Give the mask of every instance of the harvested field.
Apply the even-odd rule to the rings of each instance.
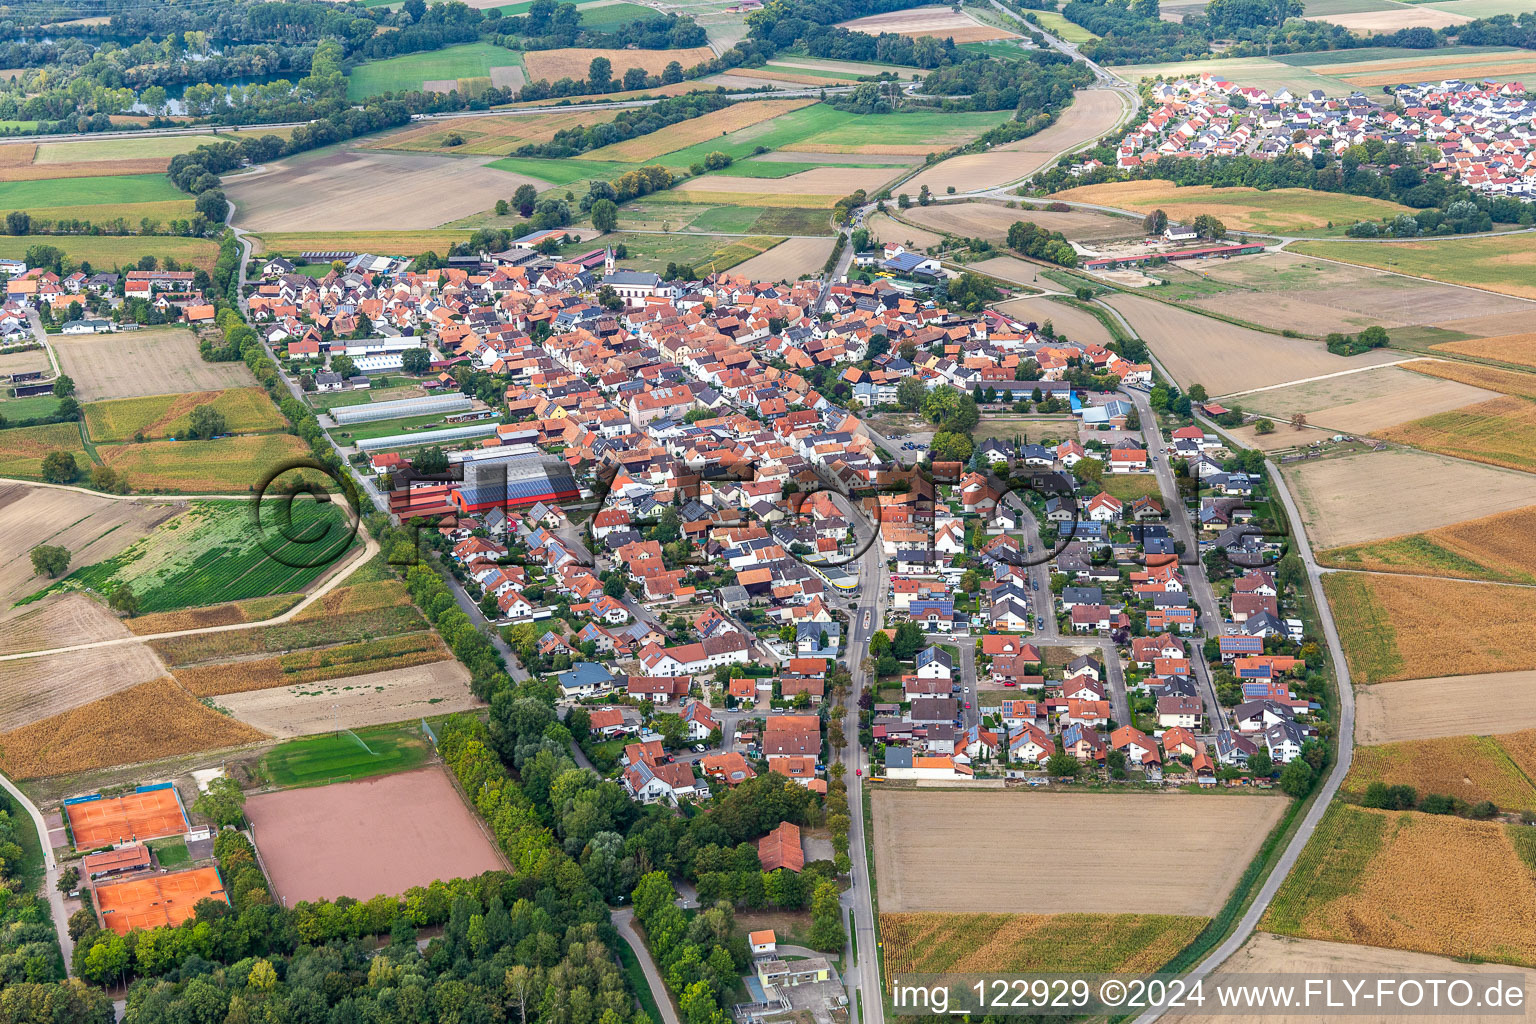
[[[734,274],[748,277],[754,281],[794,281],[804,274],[819,274],[833,248],[833,238],[797,238],[787,239],[771,249],[736,266],[733,270]]]
[[[37,150],[37,143],[21,143],[0,146],[0,168],[7,168],[31,165],[34,161]],[[4,77],[2,72],[0,77]]]
[[[245,493],[275,469],[311,457],[309,447],[300,439],[290,434],[263,434],[225,437],[214,440],[177,442],[167,441],[108,446],[99,449],[105,463],[126,476],[135,491],[205,494],[222,493]]]
[[[1536,309],[1528,300],[1518,300],[1515,313],[1485,313],[1480,315],[1455,317],[1429,326],[1479,337],[1490,337],[1523,333]],[[1501,302],[1505,298],[1477,289],[1465,289],[1475,298],[1489,297]]]
[[[217,243],[208,239],[161,235],[149,236],[131,235],[121,236],[99,235],[53,235],[48,243],[60,249],[73,261],[108,267],[133,263],[145,255],[153,255],[158,259],[175,258],[183,264],[183,269],[199,268],[212,273],[219,253]],[[30,236],[0,236],[0,257],[24,259],[26,249],[33,243]],[[130,337],[125,333],[112,336],[121,343]],[[56,335],[51,341],[68,340]]]
[[[194,917],[197,903],[205,899],[228,901],[224,893],[224,883],[215,867],[203,868],[148,876],[108,885],[97,885],[93,889],[99,915],[104,926],[121,936],[133,930],[175,927]]]
[[[1054,913],[1081,912],[1214,915],[1284,809],[1285,799],[1249,794],[1211,802],[1181,794],[1148,795],[905,791],[889,790],[872,793],[877,873],[881,881],[881,909],[885,912],[912,911]],[[1121,852],[1109,837],[1155,832],[1184,849],[1128,872],[1120,869]],[[1030,886],[1016,886],[1017,866],[1007,853],[1022,844],[1035,851]],[[959,858],[972,867],[962,874],[945,869]],[[921,831],[903,824],[921,820],[930,824]],[[1080,884],[1085,876],[1101,880],[1090,888]]]
[[[839,23],[840,27],[876,35],[882,32],[908,36],[931,36],[942,39],[948,38],[957,43],[1016,37],[1014,33],[984,24],[950,7],[930,6],[872,15]]]
[[[506,156],[522,145],[549,142],[559,131],[610,122],[618,110],[520,115],[509,115],[505,117],[466,117],[415,123],[405,128],[376,137],[360,144],[360,148],[416,151],[437,154]],[[455,133],[465,141],[461,146],[446,147],[443,140]]]
[[[1398,322],[1331,307],[1304,295],[1266,293],[1261,298],[1251,292],[1229,292],[1181,301],[1198,309],[1275,330],[1290,330],[1316,337],[1324,337],[1330,333],[1356,333],[1366,327],[1377,325],[1391,327],[1398,326]]]
[[[1433,793],[1453,796],[1470,804],[1487,800],[1506,810],[1536,810],[1536,788],[1494,737],[1465,735],[1401,742],[1356,748],[1352,765],[1343,785],[1345,791],[1358,797],[1372,784],[1410,785],[1421,795]]]
[[[891,975],[914,973],[998,973],[1071,971],[1151,973],[1163,966],[1207,925],[1207,918],[1146,914],[1025,914],[932,912],[928,913],[881,913],[880,924],[886,970]]]
[[[203,607],[139,615],[125,621],[125,625],[136,635],[145,636],[205,627],[263,621],[281,614],[303,599],[303,594],[293,593],[254,598]]]
[[[774,205],[767,200],[783,196],[804,196],[810,200],[830,195],[834,201],[861,188],[872,192],[898,172],[895,168],[818,167],[780,178],[753,178],[749,187],[761,193],[741,193],[746,181],[739,177],[724,175],[707,175],[687,180],[669,192],[669,197],[694,193],[729,193],[739,195],[744,201],[739,205]],[[807,202],[806,205],[818,206],[822,204]]]
[[[0,662],[0,732],[18,729],[166,675],[164,665],[146,645],[132,643],[81,651],[45,655]]]
[[[1351,672],[1358,685],[1422,677],[1431,670],[1448,676],[1536,669],[1536,652],[1524,640],[1536,626],[1536,589],[1432,578],[1340,572],[1323,576],[1324,589],[1339,623],[1340,637]]]
[[[1482,974],[1509,973],[1510,967],[1493,964],[1478,964],[1413,952],[1282,936],[1257,931],[1234,955],[1219,966],[1209,980],[1215,981],[1228,974],[1296,973],[1313,978],[1344,974],[1439,976],[1458,974]],[[1208,1013],[1186,1014],[1175,1011],[1160,1018],[1168,1024],[1295,1024],[1295,1015],[1248,1012],[1224,1015]],[[1474,1012],[1469,1014],[1420,1015],[1413,1018],[1421,1024],[1500,1024],[1508,1019],[1507,1015]],[[1351,1024],[1402,1024],[1402,1015],[1351,1014]],[[1536,986],[1536,973],[1525,971],[1527,992]]]
[[[1332,548],[1430,530],[1536,503],[1536,481],[1526,474],[1481,466],[1415,451],[1387,450],[1294,464],[1283,470],[1294,491],[1309,536],[1316,548]]]
[[[302,736],[325,732],[336,727],[356,728],[475,709],[485,706],[468,690],[469,674],[460,661],[449,659],[411,667],[398,667],[361,675],[341,676],[322,683],[297,684],[216,697],[216,703],[240,721],[277,736]],[[408,664],[408,658],[389,664]]]
[[[1536,550],[1529,541],[1536,532],[1536,507],[1529,506],[1428,531],[1355,546],[1321,551],[1317,557],[1322,564],[1349,569],[1536,584]]]
[[[457,243],[468,240],[470,233],[467,228],[417,231],[372,231],[266,232],[257,239],[256,252],[295,254],[305,251],[340,249],[381,252],[416,257],[431,251],[441,253]]]
[[[1536,333],[1516,334],[1443,343],[1431,346],[1432,350],[1493,360],[1530,367],[1536,367]]]
[[[1040,266],[1012,256],[1001,256],[968,264],[968,269],[1009,282],[1030,287],[1037,283]]]
[[[276,657],[184,668],[177,672],[177,679],[195,696],[208,697],[364,675],[368,673],[427,664],[453,657],[435,633],[421,633],[383,638],[357,644],[300,651]]]
[[[265,735],[204,706],[168,677],[148,682],[13,731],[0,733],[0,764],[7,775],[22,779],[71,774],[259,741]],[[109,669],[100,666],[93,674],[105,674]]]
[[[171,392],[207,392],[252,386],[255,381],[243,363],[211,363],[202,361],[194,334],[185,328],[168,327],[112,335],[56,336],[51,339],[63,369],[76,381],[76,397],[83,403],[112,399],[161,395]]]
[[[1536,727],[1536,671],[1517,671],[1401,680],[1357,689],[1356,744],[1367,745],[1449,736],[1497,734]],[[1529,742],[1512,742],[1505,736],[1506,749],[1529,772],[1536,772],[1536,758],[1530,757]]]
[[[214,661],[226,661],[248,655],[278,654],[301,648],[360,642],[374,638],[428,629],[427,623],[412,605],[303,621],[295,621],[245,630],[200,634],[150,641],[151,647],[170,665],[176,667]]]
[[[1536,376],[1527,373],[1505,370],[1483,365],[1434,359],[1412,360],[1403,364],[1403,368],[1414,372],[1457,381],[1468,385],[1501,393],[1536,400]]]
[[[24,653],[124,637],[132,635],[115,614],[83,594],[49,596],[35,603],[7,613],[0,621],[0,654]]]
[[[934,194],[943,195],[950,185],[962,191],[994,187],[1025,178],[1053,162],[1060,154],[1092,141],[1111,131],[1124,115],[1125,105],[1118,93],[1104,88],[1076,91],[1073,103],[1059,115],[1056,123],[1028,138],[995,147],[987,152],[960,155],[925,169],[906,184],[914,194],[926,183]]]
[[[1413,5],[1382,10],[1343,14],[1330,14],[1311,17],[1307,20],[1323,21],[1338,25],[1360,34],[1389,33],[1404,29],[1417,27],[1440,28],[1465,23],[1471,19],[1463,15]],[[1380,83],[1361,79],[1379,77],[1350,75],[1348,80],[1357,84],[1399,84],[1404,81],[1399,73],[1388,73],[1388,80]]]
[[[46,351],[40,347],[37,347],[10,352],[0,356],[0,375],[8,376],[15,373],[23,373],[38,370],[48,371],[51,367]]]
[[[1143,337],[1176,381],[1186,387],[1198,381],[1214,396],[1298,380],[1396,360],[1400,354],[1380,349],[1349,358],[1332,355],[1319,343],[1267,334],[1195,314],[1140,296],[1120,294],[1107,299]]]
[[[1059,338],[1063,336],[1071,340],[1106,345],[1113,340],[1107,328],[1093,314],[1064,302],[1046,298],[1024,298],[1001,303],[996,308],[1000,311],[1021,321],[1041,324],[1050,321]],[[984,265],[978,264],[976,269],[982,269]]]
[[[603,57],[610,59],[615,74],[620,76],[631,67],[643,68],[648,74],[659,75],[670,62],[677,61],[685,70],[713,59],[715,54],[709,47],[657,50],[631,49],[567,48],[524,52],[523,58],[529,80],[554,82],[564,77],[584,79],[592,58]]]
[[[230,199],[237,204],[239,224],[250,231],[280,230],[302,224],[306,231],[338,230],[427,229],[488,209],[528,179],[483,166],[484,160],[345,149],[273,163],[267,172],[230,179],[225,186]]]
[[[940,233],[914,227],[905,223],[895,221],[888,213],[874,213],[868,217],[866,222],[872,235],[884,241],[893,241],[920,250],[939,244],[943,239]]]
[[[0,476],[37,480],[41,480],[41,461],[55,450],[73,453],[77,466],[88,472],[92,461],[84,446],[77,423],[68,422],[28,427],[12,428],[0,431]]]
[[[741,102],[680,123],[663,130],[596,149],[583,154],[583,159],[606,160],[642,163],[681,149],[766,121],[816,102],[810,98]]]
[[[1458,239],[1372,243],[1333,241],[1292,242],[1292,251],[1358,265],[1378,268],[1449,283],[1474,286],[1505,294],[1536,299],[1536,286],[1530,270],[1536,263],[1536,235],[1517,233]]]
[[[1375,811],[1335,802],[1325,816],[1260,924],[1264,928],[1278,933],[1530,966],[1536,965],[1536,885],[1511,844],[1502,823],[1472,821],[1451,816]]]
[[[722,73],[742,84],[776,86],[781,83],[815,86],[833,86],[845,84],[842,79],[817,75],[809,72],[797,72],[778,70],[767,68],[733,68]]]
[[[902,218],[924,227],[961,236],[985,238],[994,242],[1004,242],[1010,226],[1017,221],[1031,222],[1049,231],[1060,231],[1071,240],[1085,240],[1127,237],[1141,234],[1139,222],[1091,211],[1056,212],[1010,208],[1000,203],[974,201],[958,203],[937,203],[926,207],[915,206],[901,213]]]
[[[30,561],[30,549],[40,544],[55,544],[70,550],[72,569],[114,556],[185,507],[179,503],[124,501],[67,491],[15,483],[0,483],[0,607],[8,607],[15,601],[48,585],[48,579],[36,576]]]
[[[1306,413],[1308,424],[1346,433],[1374,435],[1377,430],[1399,423],[1406,408],[1427,414],[1444,412],[1497,397],[1497,393],[1445,379],[1427,377],[1393,366],[1252,394],[1243,398],[1244,410],[1264,413],[1288,421],[1295,412]]]
[[[223,415],[228,433],[243,433],[279,429],[286,426],[286,422],[263,388],[244,388],[121,399],[87,404],[84,409],[88,433],[94,442],[128,441],[140,432],[147,438],[175,437],[189,429],[192,410],[206,404]]]
[[[248,799],[245,812],[261,837],[259,848],[275,894],[286,904],[347,896],[365,900],[377,895],[397,895],[414,886],[424,886],[437,879],[468,877],[505,867],[472,812],[465,805],[445,771],[436,767],[347,783],[258,794]]]
[[[1188,223],[1201,213],[1215,214],[1228,228],[1282,234],[1342,233],[1344,229],[1358,220],[1377,220],[1411,210],[1396,203],[1338,193],[1327,193],[1304,189],[1276,189],[1262,191],[1246,187],[1179,186],[1158,179],[1080,186],[1054,194],[1053,199],[1099,204],[1144,213],[1163,208],[1170,219]]]
[[[0,181],[56,180],[70,178],[87,178],[114,175],[132,175],[164,172],[169,164],[170,157],[151,157],[127,160],[20,165],[0,165]]]
[[[1408,421],[1376,432],[1376,437],[1433,452],[1529,472],[1536,470],[1536,402],[1515,396],[1502,396],[1481,403]]]
[[[1475,69],[1479,77],[1503,79],[1527,74],[1536,69],[1536,60],[1528,59],[1516,59],[1501,62],[1479,65]],[[1355,74],[1346,76],[1346,80],[1352,85],[1360,88],[1404,84],[1404,77],[1401,72],[1385,72],[1374,74]],[[1421,79],[1416,75],[1411,79],[1417,81]]]

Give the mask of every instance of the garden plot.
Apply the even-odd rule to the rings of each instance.
[[[972,202],[935,204],[925,207],[915,206],[901,213],[903,219],[923,227],[960,236],[984,238],[994,242],[1005,241],[1010,226],[1016,222],[1030,222],[1048,231],[1060,231],[1071,240],[1087,240],[1128,237],[1141,234],[1141,224],[1136,221],[1086,210],[1066,212],[1009,208],[1002,203]],[[903,192],[913,187],[913,182],[901,185]]]
[[[1348,358],[1331,354],[1320,343],[1271,335],[1209,318],[1139,296],[1120,294],[1106,300],[1122,313],[1178,383],[1184,386],[1200,382],[1213,397],[1398,360],[1401,354],[1380,349]]]
[[[212,700],[237,720],[273,735],[291,737],[322,733],[339,727],[356,728],[475,709],[484,706],[468,688],[469,674],[459,661],[451,659],[428,664],[312,683],[292,685],[219,696]]]
[[[1498,397],[1496,392],[1441,378],[1431,378],[1394,366],[1254,393],[1243,398],[1244,410],[1266,414],[1278,420],[1288,420],[1296,413],[1305,413],[1309,425],[1350,433],[1368,435],[1377,430],[1401,422],[1405,409],[1429,415]]]
[[[872,15],[840,23],[839,27],[875,35],[886,33],[909,36],[928,36],[951,39],[956,43],[973,42],[995,39],[1015,38],[1017,34],[980,22],[953,7],[930,6]]]
[[[1060,154],[1097,139],[1113,129],[1125,113],[1125,106],[1118,93],[1111,90],[1078,90],[1072,104],[1059,115],[1055,124],[1027,138],[995,147],[986,152],[956,156],[924,170],[909,182],[914,195],[925,183],[934,194],[944,194],[951,185],[961,192],[990,188],[1025,178],[1053,162]]]
[[[486,167],[479,158],[454,159],[424,155],[345,149],[271,164],[267,171],[230,179],[225,189],[237,207],[240,226],[255,231],[302,227],[309,231],[367,229],[429,229],[490,208],[498,198],[507,198],[521,183],[530,182],[543,188],[547,183]]]
[[[881,911],[1078,912],[1141,913],[1213,916],[1288,805],[1286,799],[1256,794],[1209,800],[1183,794],[1145,795],[887,790],[871,794]],[[1121,845],[1125,836],[1159,834],[1164,855],[1127,866]],[[1022,847],[1032,850],[1028,884],[1022,884],[1013,854]],[[968,866],[962,873],[953,869],[958,862]]]
[[[1356,744],[1369,745],[1448,736],[1489,735],[1536,727],[1536,671],[1529,670],[1401,680],[1357,688]]]
[[[1424,531],[1536,503],[1536,478],[1524,473],[1475,464],[1416,451],[1392,449],[1287,465],[1283,471],[1293,490],[1309,537],[1316,548],[1329,548]]]
[[[256,382],[242,362],[212,363],[202,360],[195,336],[186,328],[170,327],[107,335],[57,335],[52,338],[63,371],[76,382],[76,397],[83,402],[181,392],[213,391],[252,386]]]

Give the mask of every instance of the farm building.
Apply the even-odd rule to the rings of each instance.
[[[1263,252],[1265,247],[1261,244],[1255,244],[1206,246],[1165,252],[1150,252],[1145,254],[1097,258],[1085,261],[1082,265],[1083,269],[1095,270],[1112,269],[1116,267],[1140,265],[1161,258],[1171,261],[1254,254]]]
[[[454,504],[464,513],[471,514],[497,508],[530,506],[540,502],[556,502],[574,499],[579,496],[580,490],[568,466],[562,461],[535,456],[514,456],[503,461],[484,460],[466,464],[466,482],[453,493]]]

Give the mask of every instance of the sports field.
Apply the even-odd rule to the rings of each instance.
[[[65,808],[76,849],[89,850],[132,840],[149,840],[186,832],[188,824],[175,790],[171,788],[158,788],[146,791],[67,804]]]
[[[1536,234],[1518,233],[1473,238],[1375,243],[1319,241],[1297,242],[1288,248],[1296,252],[1450,283],[1479,286],[1496,292],[1536,299],[1536,287],[1528,268],[1536,258]]]
[[[435,880],[468,877],[505,867],[474,815],[462,801],[445,771],[437,766],[365,780],[258,794],[248,799],[245,809],[276,896],[289,906],[299,901],[350,896],[364,901],[380,894],[394,895]]]
[[[493,68],[519,65],[518,52],[484,42],[463,44],[363,63],[348,72],[348,96],[356,101],[387,92],[422,91],[427,82],[489,77]]]
[[[263,771],[274,784],[286,788],[343,782],[414,769],[424,764],[431,753],[431,746],[417,727],[387,726],[377,728],[315,736],[286,742],[273,748],[263,760]]]
[[[60,589],[81,588],[104,594],[126,583],[140,600],[140,610],[148,614],[300,590],[334,566],[357,541],[347,508],[340,502],[321,505],[302,496],[286,506],[274,498],[262,501],[259,524],[253,523],[250,507],[238,502],[199,502],[110,559],[78,569],[59,584]]]
[[[1213,802],[1184,794],[1155,795],[1024,793],[1010,791],[960,792],[882,790],[872,794],[876,865],[882,911],[1162,914],[1205,917],[1215,915],[1286,806],[1284,798],[1247,794]],[[1134,872],[1119,870],[1122,851],[1111,837],[1155,833],[1169,856],[1140,864]],[[1022,886],[1009,850],[1032,850],[1029,883]],[[969,866],[963,873],[951,869],[958,861]]]
[[[176,926],[193,917],[197,902],[210,898],[228,902],[218,870],[212,867],[191,870],[141,878],[116,884],[96,886],[94,890],[98,913],[104,926],[121,935],[135,929],[151,929]]]

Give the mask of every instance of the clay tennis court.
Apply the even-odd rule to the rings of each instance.
[[[228,901],[217,868],[208,867],[145,878],[96,888],[95,893],[98,911],[105,927],[121,935],[133,930],[177,925],[193,916],[197,902],[208,897]]]
[[[366,900],[376,895],[397,895],[435,880],[472,876],[506,867],[442,768],[433,767],[361,781],[259,794],[249,798],[244,809],[273,889],[284,905],[345,896]]]
[[[105,798],[67,805],[67,812],[77,849],[92,849],[134,839],[146,840],[185,833],[189,827],[174,789],[163,788],[112,798]]]

